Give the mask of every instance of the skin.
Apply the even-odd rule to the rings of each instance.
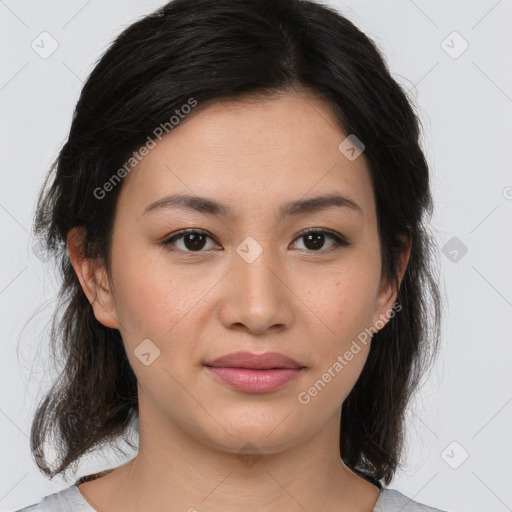
[[[123,182],[116,209],[112,245],[112,273],[109,277],[101,261],[82,257],[80,250],[83,231],[74,228],[68,236],[68,249],[74,269],[100,323],[120,330],[127,354],[138,380],[140,419],[140,445],[137,457],[102,478],[79,485],[81,494],[99,512],[176,511],[270,512],[336,510],[368,512],[373,509],[380,490],[344,466],[339,454],[340,408],[362,371],[370,346],[361,344],[361,351],[307,404],[299,403],[297,394],[308,389],[348,349],[357,335],[390,312],[398,293],[382,276],[374,194],[364,154],[352,162],[337,149],[346,136],[336,125],[327,104],[318,97],[294,91],[260,102],[244,100],[218,102],[186,119],[152,149]],[[202,365],[205,361],[239,350],[256,352],[277,351],[306,365],[300,376],[273,393],[250,394],[232,389],[214,378]],[[237,218],[178,209],[159,209],[143,214],[147,205],[171,193],[186,193],[209,197],[232,207]],[[335,192],[350,197],[362,210],[334,207],[277,220],[278,209],[284,202]],[[299,232],[311,228],[324,228],[345,236],[352,245],[338,248],[328,236],[316,251]],[[198,253],[187,238],[166,247],[159,242],[187,227],[207,231],[210,237]],[[235,250],[248,235],[255,239],[264,252],[249,264]],[[160,355],[146,367],[133,352],[147,338],[160,350]],[[253,444],[256,463],[243,463],[238,454],[247,441]],[[402,275],[408,260],[408,251],[402,257]]]

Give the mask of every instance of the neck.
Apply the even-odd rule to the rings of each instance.
[[[135,458],[99,480],[82,484],[79,490],[98,512],[149,510],[156,512],[180,510],[193,512],[201,510],[231,512],[282,512],[302,510],[321,510],[372,511],[379,494],[379,489],[350,470],[342,461],[339,452],[340,414],[339,408],[329,422],[311,438],[287,447],[258,443],[262,450],[247,448],[248,454],[232,448],[213,445],[210,439],[202,439],[168,421],[155,421],[156,410],[148,411],[142,411],[139,429],[139,452]],[[142,418],[153,418],[149,422]]]

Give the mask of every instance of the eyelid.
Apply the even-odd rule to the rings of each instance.
[[[332,251],[352,245],[352,242],[349,242],[345,236],[333,230],[325,228],[307,228],[298,233],[294,238],[292,243],[303,236],[312,233],[319,233],[324,234],[331,238],[334,242],[333,246],[329,248],[316,251],[311,250],[306,252],[313,254],[318,254],[320,255],[332,252]]]
[[[294,240],[306,234],[313,233],[324,233],[338,239],[342,242],[348,244],[346,245],[351,245],[345,237],[345,236],[340,233],[336,232],[336,231],[325,228],[318,228],[312,227],[314,228],[307,228],[298,233],[295,237]]]
[[[185,235],[192,233],[203,235],[212,240],[218,245],[220,245],[218,241],[208,232],[202,229],[198,228],[185,228],[187,229],[180,230],[164,238],[160,243],[162,245],[167,248],[172,244],[175,240],[180,239]],[[205,253],[208,251],[184,251],[180,249],[167,249],[173,252],[180,252],[189,255],[191,255]]]

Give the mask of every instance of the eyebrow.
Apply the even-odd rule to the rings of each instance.
[[[162,209],[177,208],[190,210],[209,215],[221,215],[233,218],[237,218],[235,211],[229,206],[209,198],[186,194],[171,194],[155,201],[149,204],[145,209],[142,215]],[[288,216],[293,216],[320,211],[328,208],[337,207],[346,208],[364,214],[361,208],[354,200],[342,195],[333,193],[309,198],[291,201],[284,204],[280,207],[278,215],[278,221]]]

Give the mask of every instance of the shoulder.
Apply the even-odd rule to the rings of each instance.
[[[399,512],[397,511],[406,512],[447,512],[420,503],[413,500],[402,494],[396,490],[384,488],[382,489],[376,504],[372,512]]]
[[[49,495],[43,498],[38,502],[17,510],[14,512],[96,512],[85,500],[81,495],[77,486],[74,484],[58,492]]]

